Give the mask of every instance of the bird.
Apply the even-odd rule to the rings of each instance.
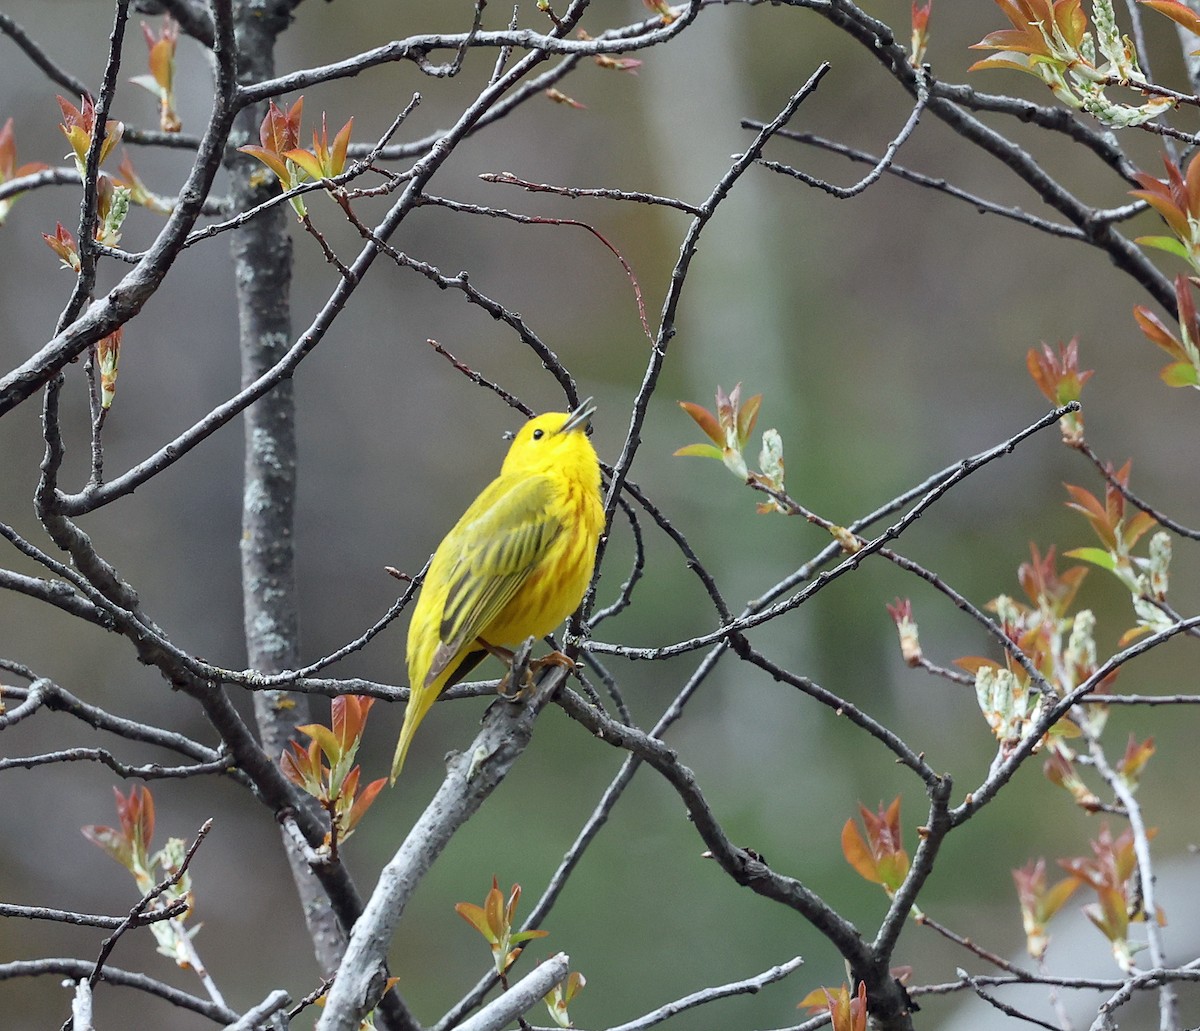
[[[599,460],[589,437],[595,406],[589,397],[570,412],[551,412],[532,418],[514,435],[498,476],[482,490],[435,550],[413,610],[407,637],[407,662],[410,692],[391,770],[391,783],[395,784],[417,728],[442,690],[462,678],[489,653],[512,662],[507,647],[548,634],[579,606],[591,580],[604,521]],[[555,653],[535,665],[571,661]]]

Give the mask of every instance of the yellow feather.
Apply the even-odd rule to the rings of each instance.
[[[531,420],[516,434],[498,476],[475,499],[436,550],[412,614],[407,647],[410,694],[392,768],[393,783],[400,772],[415,731],[442,690],[465,675],[487,653],[480,643],[511,648],[529,637],[541,637],[551,632],[579,605],[591,579],[603,517],[599,462],[586,433],[594,407],[589,398],[572,413],[548,413]]]

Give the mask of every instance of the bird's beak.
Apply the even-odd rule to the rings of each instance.
[[[567,420],[560,429],[559,433],[567,433],[577,429],[585,430],[589,427],[591,418],[597,409],[592,397],[588,397],[579,404],[570,414]]]

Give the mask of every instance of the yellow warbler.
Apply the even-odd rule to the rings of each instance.
[[[467,674],[489,652],[499,654],[529,637],[546,636],[578,606],[591,579],[603,516],[599,462],[587,434],[594,408],[590,397],[570,413],[546,413],[529,421],[514,437],[498,477],[481,492],[436,549],[412,615],[407,642],[407,659],[411,692],[391,770],[392,782],[397,778],[417,727],[441,691]]]

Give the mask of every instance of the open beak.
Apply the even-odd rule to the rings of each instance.
[[[579,429],[586,431],[589,427],[591,418],[597,409],[592,397],[588,397],[579,404],[570,414],[567,420],[560,429],[559,433],[567,433]]]

